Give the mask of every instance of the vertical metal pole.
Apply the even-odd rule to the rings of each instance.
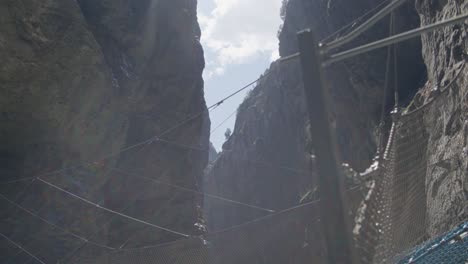
[[[338,169],[337,159],[335,153],[335,141],[334,132],[330,126],[328,110],[327,108],[329,104],[328,92],[324,83],[324,78],[322,64],[322,57],[319,50],[318,42],[311,30],[306,30],[298,33],[298,38],[304,86],[310,121],[311,123],[311,132],[316,159],[319,178],[320,209],[321,223],[327,249],[327,263],[332,264],[352,264],[357,263],[355,258],[350,225],[347,220],[348,218],[348,213],[344,198],[344,182]]]

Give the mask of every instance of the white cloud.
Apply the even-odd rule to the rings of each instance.
[[[218,67],[214,70],[215,74],[220,75],[224,74],[224,70],[225,72],[224,68],[220,67]]]
[[[213,58],[208,58],[214,62],[206,67],[205,78],[224,74],[225,67],[229,65],[247,63],[255,59],[259,56],[267,56],[273,60],[278,57],[278,47],[277,32],[281,21],[279,13],[282,0],[204,0],[207,1],[213,1],[215,8],[209,12],[199,11],[199,20],[202,30],[202,43],[204,47]]]

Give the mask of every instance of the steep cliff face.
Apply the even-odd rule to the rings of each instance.
[[[223,147],[223,151],[207,177],[208,181],[206,188],[220,194],[267,208],[278,210],[297,204],[305,194],[316,188],[315,179],[311,177],[309,171],[313,170],[313,152],[311,146],[312,139],[308,133],[308,125],[299,60],[282,63],[274,62],[265,74],[269,74],[255,88],[239,109],[235,128],[233,134]],[[363,171],[369,166],[376,151],[377,138],[376,134],[384,89],[386,58],[386,49],[339,63],[328,68],[326,72],[332,95],[332,110],[333,127],[336,129],[341,160],[359,171]],[[297,32],[305,28],[313,28],[322,39],[377,5],[381,2],[359,1],[317,1],[291,0],[287,1],[284,25],[279,35],[281,57],[297,52]],[[416,92],[418,86],[425,82],[425,69],[420,50],[422,45],[418,39],[401,45],[398,59],[403,66],[398,69],[401,100],[405,99]],[[251,209],[231,208],[210,202],[205,209],[208,213],[208,225],[215,229],[231,225],[254,217],[262,213]],[[414,6],[408,5],[397,14],[399,23],[395,26],[399,32],[419,25],[419,19]],[[389,20],[378,24],[370,31],[350,45],[355,45],[388,36]],[[393,104],[393,100],[387,100],[387,108]]]
[[[428,69],[428,80],[415,99],[415,103],[421,103],[437,97],[436,101],[425,113],[424,119],[429,136],[428,163],[436,165],[429,172],[426,180],[427,204],[427,231],[430,236],[435,236],[452,228],[460,222],[468,219],[468,69],[465,65],[468,58],[468,27],[466,23],[454,25],[423,36],[422,39],[424,60]],[[417,2],[417,8],[423,24],[429,24],[442,19],[468,12],[468,1],[428,1],[422,0]],[[447,87],[448,90],[439,95],[443,87]]]
[[[178,231],[191,234],[198,232],[194,225],[199,217],[198,197],[156,184],[152,185],[131,175],[111,170],[115,167],[143,176],[154,178],[196,189],[208,159],[208,155],[181,150],[157,140],[149,144],[131,149],[119,155],[103,157],[146,139],[162,134],[194,113],[205,111],[202,74],[204,66],[203,51],[199,42],[200,32],[196,17],[196,0],[159,1],[155,0],[133,1],[83,0],[9,1],[0,2],[0,87],[0,181],[8,181],[42,174],[61,168],[70,168],[44,178],[103,205]],[[27,182],[1,186],[2,193],[49,220],[67,228],[79,231],[85,237],[97,234],[94,239],[114,246],[125,245],[130,247],[171,240],[178,237],[169,233],[114,219],[107,225],[108,216],[92,210],[37,182]],[[2,232],[31,248],[47,262],[54,262],[82,242],[65,236],[63,245],[52,252],[48,246],[57,242],[58,236],[47,235],[48,240],[39,242],[31,239],[51,232],[46,225],[14,209],[2,200]],[[164,134],[161,138],[183,144],[208,147],[209,120],[206,114]],[[1,257],[8,258],[7,247],[2,247]],[[86,161],[96,162],[89,165],[74,166]]]
[[[314,196],[316,178],[307,174],[314,168],[312,144],[315,139],[307,135],[308,128],[300,69],[298,61],[289,61],[284,63],[273,62],[263,79],[245,100],[239,109],[235,129],[206,178],[205,190],[240,201],[269,209],[280,210],[299,203],[301,198]],[[445,28],[397,46],[397,83],[389,83],[390,87],[398,86],[400,106],[408,106],[406,111],[413,110],[436,97],[440,98],[424,110],[424,128],[429,138],[426,146],[428,167],[425,190],[427,209],[425,232],[431,237],[446,231],[467,217],[467,156],[467,116],[467,69],[464,65],[467,58],[467,34],[466,23]],[[378,118],[383,102],[387,51],[383,49],[327,67],[326,74],[332,96],[331,115],[332,126],[336,129],[340,159],[361,172],[370,165],[372,156],[376,153]],[[297,52],[296,32],[310,26],[322,39],[382,1],[318,1],[288,0],[286,8],[285,23],[279,35],[281,57]],[[401,7],[396,13],[396,31],[401,32],[421,25],[425,25],[467,12],[467,1],[437,1],[421,0]],[[255,209],[234,207],[205,200],[205,212],[209,228],[217,230],[249,220],[266,213]],[[388,36],[389,21],[385,20],[348,46],[356,45]],[[390,88],[385,107],[388,112],[394,104]],[[354,208],[361,197],[349,198]],[[452,87],[439,96],[443,87]]]
[[[219,194],[242,202],[276,210],[288,207],[300,200],[300,192],[305,193],[312,185],[311,178],[305,171],[310,159],[304,142],[306,137],[304,125],[305,121],[304,105],[301,88],[294,76],[294,70],[298,67],[286,67],[274,62],[269,70],[270,74],[262,81],[258,85],[239,108],[238,118],[233,134],[223,146],[223,150],[206,177],[206,183],[205,190]],[[216,229],[228,227],[263,215],[266,212],[240,206],[235,206],[206,199],[204,205],[208,214],[207,219],[209,227]]]

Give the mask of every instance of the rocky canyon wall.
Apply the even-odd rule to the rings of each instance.
[[[204,67],[203,51],[199,41],[201,32],[198,26],[195,0],[144,0],[140,1],[118,0],[51,0],[39,1],[31,0],[13,1],[7,0],[0,3],[0,129],[0,181],[12,181],[26,177],[42,175],[44,179],[106,207],[186,234],[195,234],[200,232],[195,225],[200,217],[198,196],[163,185],[154,184],[134,175],[151,178],[196,189],[208,160],[208,154],[190,152],[156,140],[120,153],[122,149],[158,135],[165,140],[208,148],[209,122],[206,114],[168,132],[172,128],[193,114],[206,111],[203,90],[202,72]],[[133,247],[174,240],[181,237],[161,230],[149,228],[104,213],[35,180],[0,186],[2,194],[51,222],[111,247]],[[1,232],[32,251],[48,263],[54,263],[80,245],[82,241],[61,233],[2,200],[1,205]],[[28,256],[21,254],[17,257],[9,244],[1,242],[0,262],[10,258],[19,263]],[[88,246],[76,255],[90,256],[100,254],[97,249]]]
[[[210,172],[206,177],[207,189],[237,199],[276,210],[297,204],[304,195],[315,189],[315,179],[308,172],[314,169],[313,158],[312,141],[321,139],[312,139],[307,131],[310,125],[307,118],[300,65],[298,59],[285,62],[274,62],[266,72],[266,76],[249,95],[239,109],[235,128],[233,134],[223,146],[223,151]],[[349,164],[357,171],[364,171],[372,162],[377,146],[377,130],[384,88],[386,62],[386,50],[380,50],[329,67],[326,72],[331,91],[332,101],[332,124],[337,133],[337,139],[341,161]],[[365,12],[377,6],[381,2],[361,1],[317,1],[291,0],[286,2],[284,25],[278,35],[280,54],[283,58],[298,51],[296,32],[306,28],[311,28],[323,39]],[[402,99],[415,93],[419,84],[423,84],[425,80],[425,70],[423,60],[420,52],[421,44],[417,39],[401,45],[398,57],[403,66],[399,70]],[[226,209],[208,206],[208,223],[215,229],[249,218],[255,217],[259,212],[237,208]],[[400,32],[419,25],[419,19],[414,6],[406,5],[401,12],[397,14],[400,19],[396,26]],[[350,45],[356,45],[387,36],[389,32],[389,21],[387,18]],[[387,110],[393,104],[393,100],[387,100]]]
[[[426,186],[427,206],[427,233],[431,237],[447,231],[468,218],[468,69],[465,65],[467,61],[468,47],[468,25],[467,22],[450,26],[432,33],[423,35],[422,40],[422,52],[428,71],[428,82],[421,88],[413,102],[418,105],[436,98],[433,104],[429,106],[424,115],[424,119],[429,137],[427,156],[429,164],[434,164],[427,172]],[[468,12],[468,1],[428,1],[420,0],[416,5],[423,25],[432,23]]]
[[[437,96],[441,89],[451,87],[446,93],[424,112],[424,129],[429,137],[427,148],[427,177],[425,181],[425,193],[427,208],[427,221],[423,223],[428,239],[447,231],[461,221],[466,220],[467,188],[467,128],[466,53],[467,34],[466,23],[448,27],[412,40],[397,45],[397,82],[390,81],[390,90],[384,95],[386,63],[386,48],[338,63],[326,69],[326,76],[332,98],[331,113],[331,124],[336,131],[340,160],[360,172],[369,167],[376,152],[378,141],[379,116],[383,105],[386,112],[386,137],[391,121],[389,113],[393,105],[393,86],[398,88],[400,105],[406,112],[411,111]],[[307,118],[300,65],[298,61],[291,60],[287,62],[274,61],[263,78],[240,106],[233,134],[226,142],[220,155],[205,178],[204,190],[240,201],[276,211],[290,207],[316,197],[316,176],[309,172],[314,170],[312,142],[316,139],[309,136]],[[382,1],[320,1],[290,0],[285,2],[285,20],[279,35],[281,57],[287,56],[297,52],[296,33],[305,28],[311,28],[323,39],[372,8],[376,7]],[[420,1],[404,4],[395,13],[395,29],[397,33],[452,17],[467,11],[467,1]],[[209,229],[218,230],[250,220],[265,214],[260,210],[238,206],[228,206],[205,198],[205,214]],[[346,47],[350,47],[386,37],[389,33],[389,22],[388,17]],[[363,193],[349,199],[353,209],[367,193],[363,187]]]

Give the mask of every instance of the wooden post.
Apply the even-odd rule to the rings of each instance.
[[[334,132],[330,126],[328,108],[329,103],[328,92],[325,85],[323,72],[322,61],[317,40],[311,30],[306,30],[298,33],[298,39],[305,93],[311,127],[311,132],[314,149],[316,156],[316,161],[319,178],[320,214],[323,233],[327,250],[327,263],[332,264],[353,264],[357,263],[354,253],[353,242],[351,234],[351,227],[348,220],[348,212],[345,201],[344,184],[344,180],[340,173],[335,152],[335,145],[336,147]]]

